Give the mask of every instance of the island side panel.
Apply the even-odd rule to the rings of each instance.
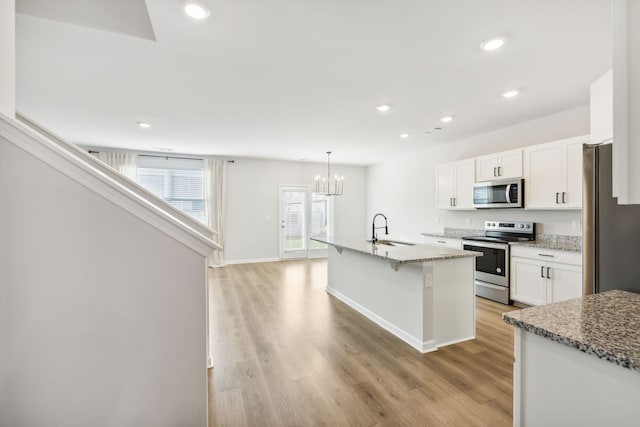
[[[328,277],[327,292],[333,295],[368,318],[420,351],[425,351],[425,342],[433,347],[433,336],[425,336],[423,329],[423,292],[424,286],[422,264],[401,264],[396,272],[389,262],[383,259],[347,250],[338,253],[335,247],[330,247],[328,253]]]
[[[514,387],[514,426],[539,426],[564,425],[597,426],[637,426],[640,419],[640,406],[637,401],[640,394],[640,373],[623,367],[529,332],[516,328],[515,333],[520,336],[520,344],[515,346]]]
[[[475,316],[474,257],[441,260],[431,263],[433,267],[433,300],[435,345],[439,347],[475,338]],[[429,284],[427,279],[424,284]],[[425,278],[429,277],[425,273]]]

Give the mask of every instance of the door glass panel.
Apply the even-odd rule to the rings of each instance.
[[[321,194],[313,193],[311,207],[311,224],[310,237],[318,237],[327,238],[329,235],[329,216],[330,202],[331,198]],[[310,249],[324,249],[328,246],[323,243],[311,240],[310,243]]]
[[[283,191],[284,217],[284,251],[294,251],[305,250],[306,246],[305,235],[305,199],[306,193],[301,191]]]

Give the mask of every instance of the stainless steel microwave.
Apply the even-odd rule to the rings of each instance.
[[[473,206],[476,208],[522,208],[524,204],[524,180],[520,178],[515,179],[509,179],[494,181],[475,183],[473,189]]]

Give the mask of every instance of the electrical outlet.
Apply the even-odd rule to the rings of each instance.
[[[471,225],[472,223],[472,219],[471,217],[467,217],[466,220],[466,224]]]
[[[575,220],[573,221],[572,222],[572,226],[573,230],[581,230],[581,221],[579,220]]]

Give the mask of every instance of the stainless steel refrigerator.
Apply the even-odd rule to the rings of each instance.
[[[585,146],[583,152],[583,291],[584,295],[615,289],[627,290],[640,293],[640,205],[618,205],[616,200],[612,195],[612,144],[594,146]]]

